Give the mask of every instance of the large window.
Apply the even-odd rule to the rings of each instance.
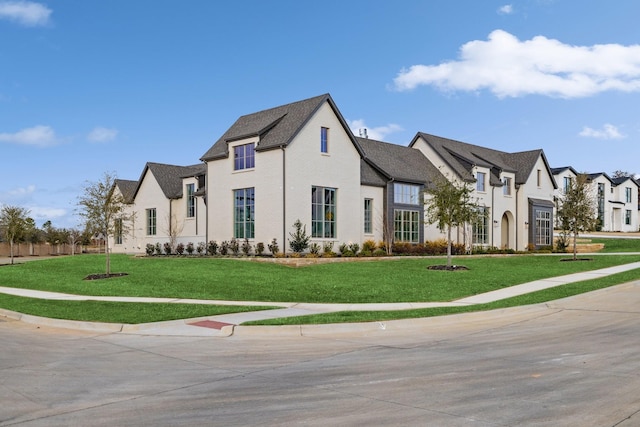
[[[472,224],[472,243],[478,245],[485,245],[489,243],[489,227],[488,220],[489,222],[488,208],[484,207],[478,207],[478,217],[476,221]]]
[[[156,235],[157,230],[157,225],[156,208],[152,208],[150,209],[146,209],[146,222],[147,226],[146,228],[147,232],[146,234],[150,236],[155,235]]]
[[[245,238],[250,239],[254,238],[255,230],[255,199],[254,188],[247,188],[243,189],[234,190],[234,238]]]
[[[420,224],[418,211],[396,209],[394,212],[394,239],[398,242],[419,243],[419,228]]]
[[[420,186],[416,185],[394,183],[394,202],[400,204],[418,205],[420,202],[419,196],[420,194]]]
[[[483,172],[477,172],[477,177],[476,175],[477,183],[477,191],[481,192],[485,192],[485,188],[486,182],[485,184],[486,178],[486,174]]]
[[[605,226],[605,183],[598,183],[597,192],[597,221],[596,230],[601,231]]]
[[[552,231],[551,218],[551,212],[547,210],[536,210],[535,213],[535,243],[536,246],[551,246]]]
[[[328,153],[328,147],[329,129],[325,127],[321,127],[321,138],[320,142],[321,152],[324,153]]]
[[[372,210],[373,200],[365,197],[364,202],[364,234],[370,234],[373,232],[372,217]]]
[[[337,190],[333,188],[318,187],[314,186],[312,189],[312,237],[317,238],[336,238],[336,194]]]
[[[240,170],[254,168],[255,166],[255,162],[254,143],[250,143],[234,147],[234,170]]]
[[[186,210],[187,208],[186,217],[191,218],[195,217],[195,211],[196,209],[194,191],[195,193],[195,185],[193,184],[187,184],[186,188],[186,192],[187,198],[186,196],[187,205]]]

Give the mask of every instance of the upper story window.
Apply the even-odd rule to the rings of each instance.
[[[328,145],[329,129],[325,127],[321,127],[320,143],[321,153],[328,153]]]
[[[542,176],[542,172],[539,168],[537,171],[537,187],[541,187]]]
[[[418,205],[420,201],[419,198],[420,190],[420,186],[416,185],[395,183],[394,186],[394,203],[403,204]]]
[[[626,199],[626,203],[631,203],[632,199],[632,190],[630,187],[626,187],[625,190]]]
[[[234,149],[234,170],[240,170],[254,168],[255,166],[255,151],[254,153],[255,144],[253,143],[235,146]]]
[[[564,177],[563,187],[564,189],[565,194],[568,193],[571,188],[572,181],[572,177]]]
[[[484,172],[477,172],[477,176],[476,177],[477,181],[477,185],[476,189],[480,192],[484,192],[485,191],[485,187],[486,175]]]
[[[511,177],[504,177],[503,180],[503,195],[511,195],[511,185],[512,181]]]
[[[189,219],[195,217],[195,211],[196,207],[195,202],[195,184],[186,184],[186,197],[187,205],[186,207],[187,209],[186,215]]]

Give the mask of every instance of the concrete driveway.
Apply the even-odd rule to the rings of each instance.
[[[546,304],[481,313],[395,322],[387,328],[350,330],[347,326],[304,336],[254,333],[224,338],[153,336],[85,332],[46,328],[10,320],[0,321],[0,426],[205,426],[287,425],[520,426],[640,426],[640,281]]]

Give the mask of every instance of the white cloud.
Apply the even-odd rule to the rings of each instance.
[[[601,130],[593,129],[585,126],[579,134],[579,136],[590,138],[609,140],[612,139],[622,139],[627,137],[621,133],[616,126],[609,124],[605,124]]]
[[[60,208],[56,208],[36,206],[33,206],[28,208],[30,212],[29,216],[36,220],[51,220],[64,217],[68,214],[67,210]]]
[[[540,36],[522,42],[511,34],[502,30],[495,30],[489,36],[487,41],[473,40],[460,47],[460,60],[446,62],[436,65],[414,65],[401,71],[394,80],[394,89],[401,91],[411,90],[422,85],[434,86],[444,91],[478,91],[487,89],[499,98],[523,96],[533,94],[564,98],[588,97],[606,91],[640,92],[640,45],[627,46],[616,44],[585,46],[574,46]]]
[[[9,191],[8,193],[10,196],[19,197],[23,197],[31,194],[34,193],[36,188],[35,185],[29,185],[26,187],[20,187]]]
[[[22,145],[27,145],[43,147],[51,146],[57,144],[57,138],[54,131],[51,127],[39,125],[30,128],[26,128],[15,133],[0,133],[0,142],[12,143]]]
[[[108,142],[113,140],[117,137],[118,133],[117,129],[112,129],[101,127],[96,127],[88,134],[87,139],[92,142]]]
[[[497,13],[503,15],[509,15],[515,12],[512,5],[510,4],[506,4],[508,5],[504,5],[498,8]]]
[[[363,119],[353,120],[354,121],[347,120],[348,124],[352,131],[356,136],[363,136],[365,135],[360,135],[360,131],[366,129],[367,137],[371,139],[378,140],[383,140],[386,136],[395,132],[398,132],[404,130],[401,126],[394,124],[390,124],[385,126],[381,126],[372,128],[367,126]]]
[[[52,10],[42,4],[28,1],[0,1],[0,19],[6,19],[11,20],[28,27],[43,26],[47,25],[50,21],[50,17]]]

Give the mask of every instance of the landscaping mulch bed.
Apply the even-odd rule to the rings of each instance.
[[[107,275],[108,274],[105,273],[101,274],[95,274],[89,275],[84,278],[84,280],[95,280],[106,279],[116,277],[120,277],[128,275],[128,273],[111,273]]]
[[[466,266],[458,265],[453,265],[449,266],[445,265],[433,265],[428,267],[426,267],[430,270],[454,271],[460,271],[469,270]]]
[[[561,259],[561,262],[574,261],[591,261],[594,259],[590,258],[575,258],[577,259],[569,258],[568,258]]]

